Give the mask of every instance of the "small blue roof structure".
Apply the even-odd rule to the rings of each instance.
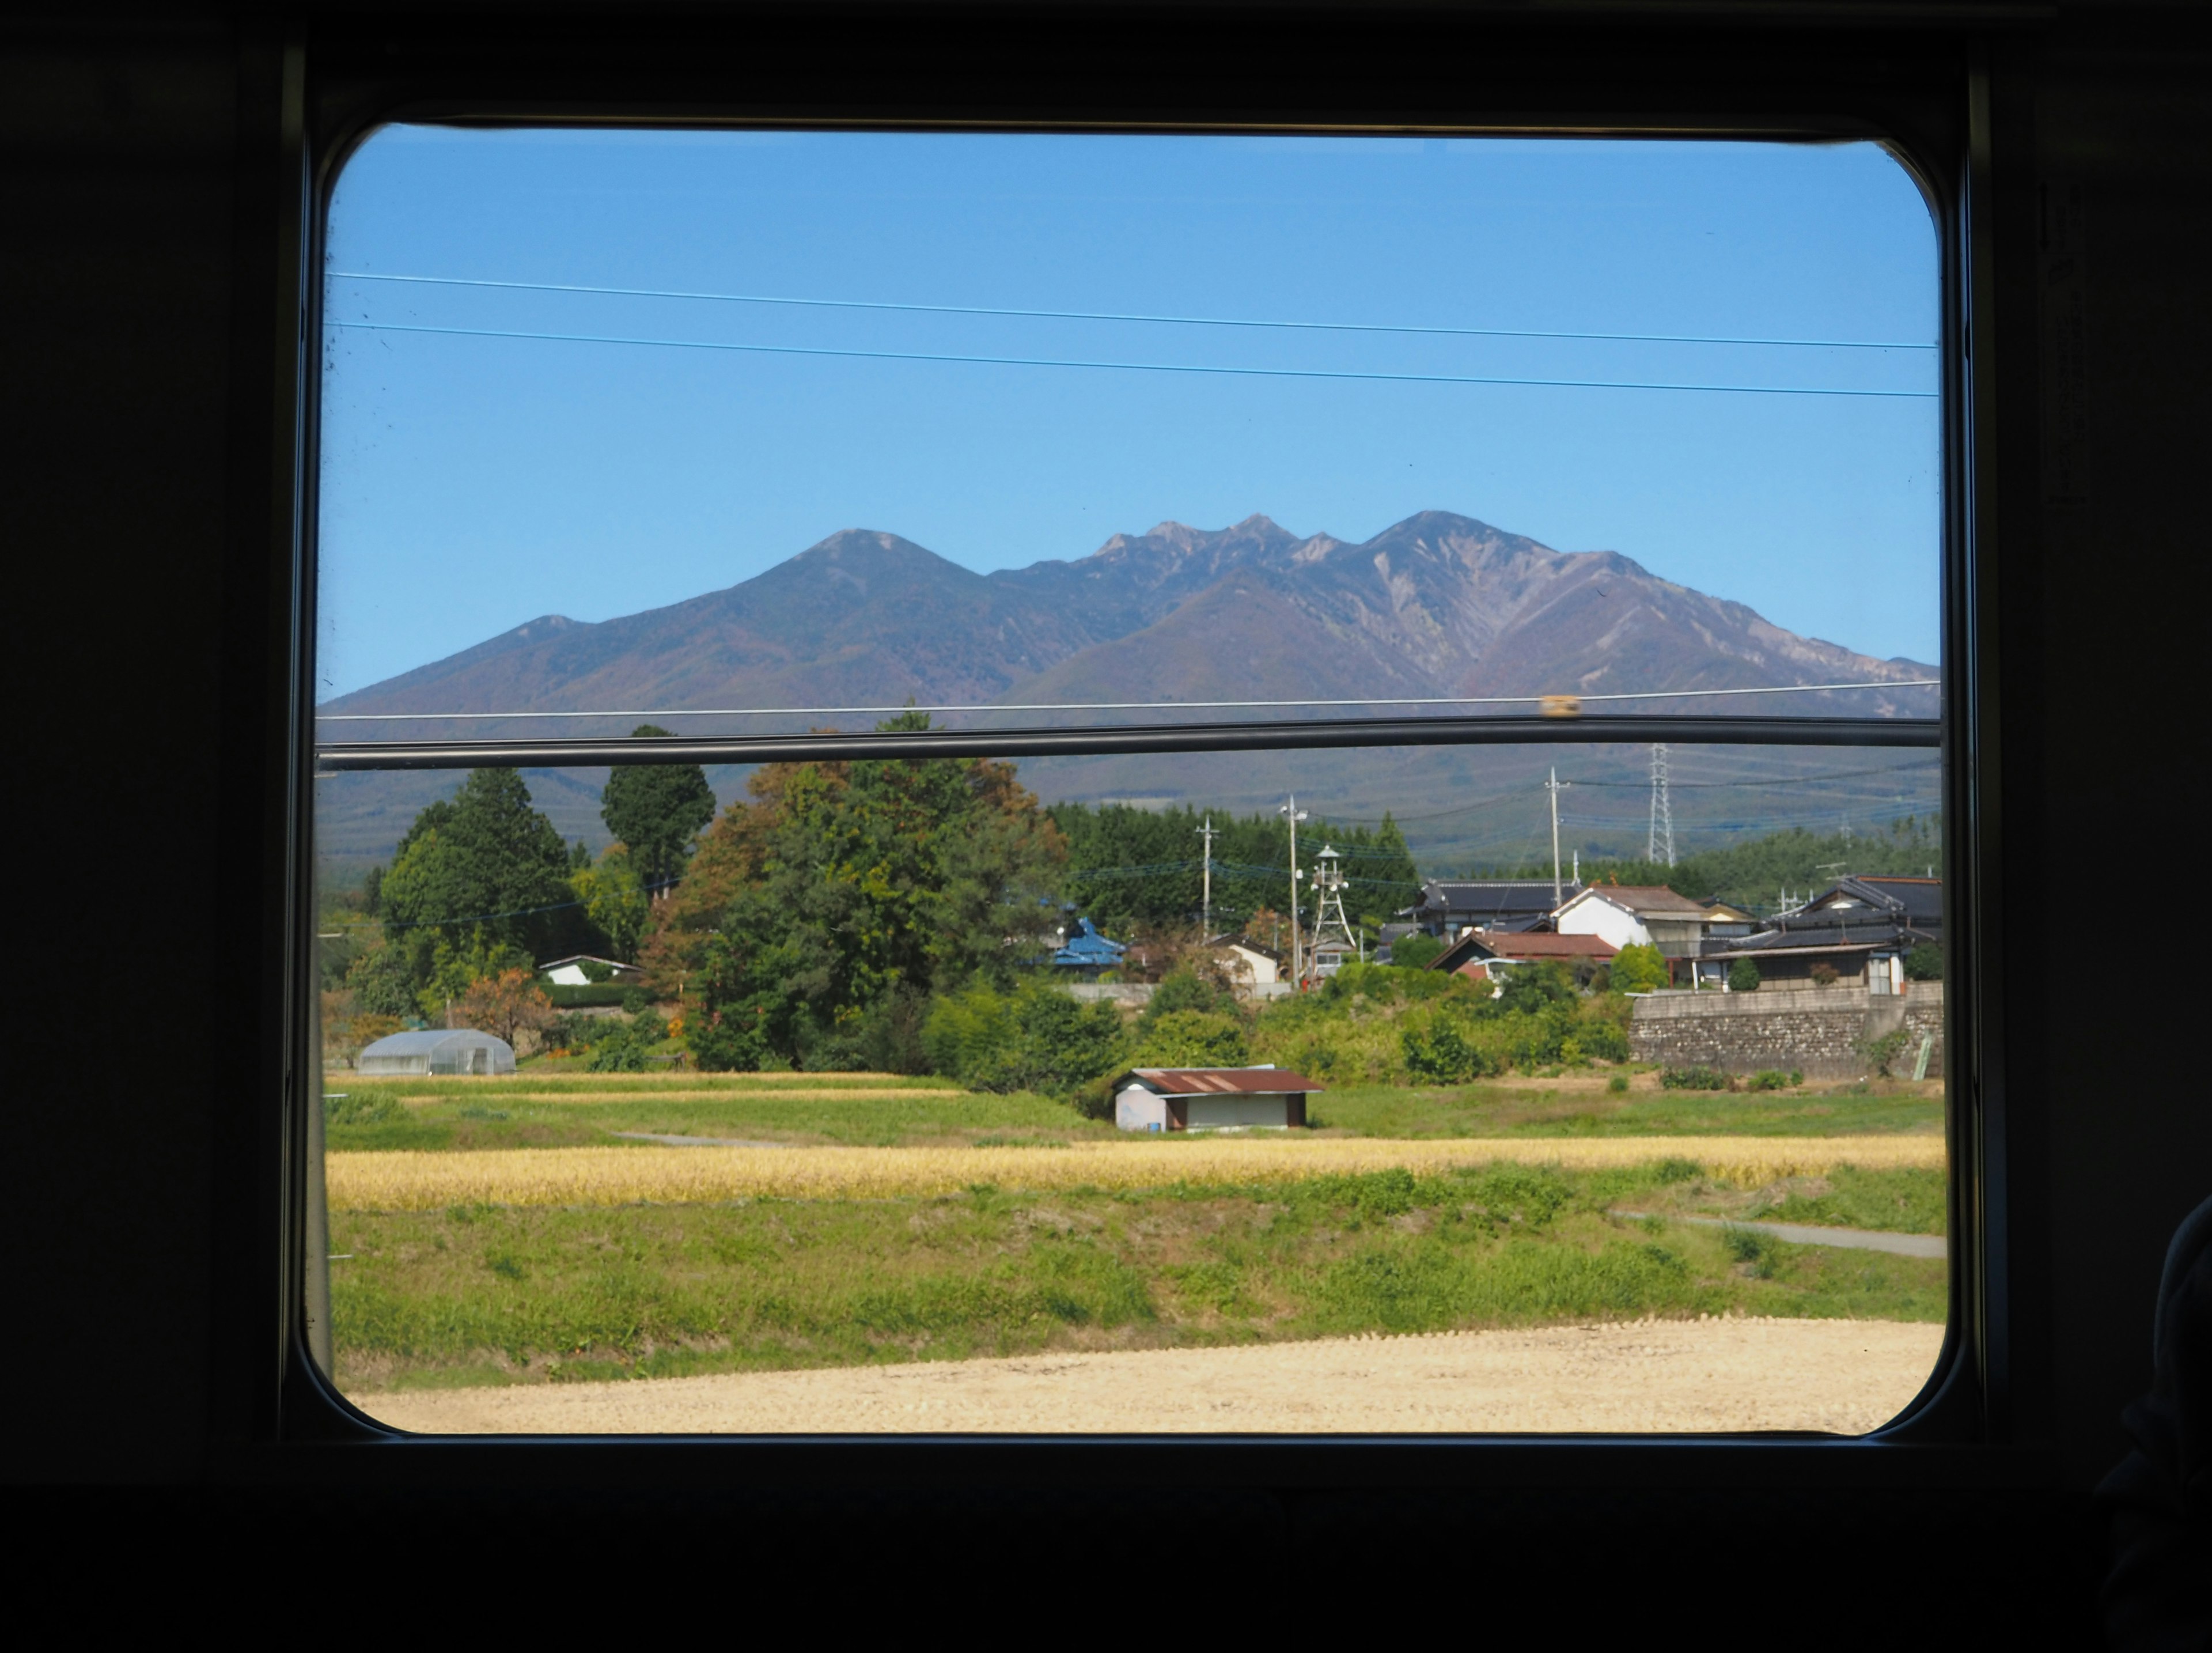
[[[1109,968],[1118,965],[1126,951],[1126,946],[1103,935],[1087,917],[1078,917],[1074,926],[1052,958],[1056,966],[1076,968]]]

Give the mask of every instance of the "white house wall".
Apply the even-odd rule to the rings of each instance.
[[[1124,1087],[1115,1097],[1115,1123],[1121,1131],[1164,1132],[1169,1127],[1166,1100],[1141,1085],[1133,1085]]]
[[[1617,950],[1628,945],[1652,945],[1650,931],[1632,914],[1600,898],[1589,898],[1571,903],[1559,914],[1556,922],[1559,933],[1595,935]]]

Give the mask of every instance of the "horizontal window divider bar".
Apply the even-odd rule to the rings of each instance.
[[[315,749],[319,773],[490,768],[568,768],[684,763],[707,764],[927,757],[1020,757],[1413,746],[1645,744],[1935,748],[1942,744],[1940,720],[1698,716],[1692,715],[1366,719],[1201,724],[1109,725],[1080,728],[880,731],[718,738],[673,737],[323,743]]]

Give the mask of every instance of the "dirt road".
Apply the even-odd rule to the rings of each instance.
[[[1559,1431],[1664,1432],[1795,1429],[1861,1434],[1886,1422],[1913,1398],[1934,1365],[1942,1338],[1941,1326],[1868,1321],[1723,1319],[1361,1339],[1209,1349],[1087,1353],[610,1383],[536,1385],[354,1396],[365,1412],[404,1430],[438,1433],[653,1433]]]

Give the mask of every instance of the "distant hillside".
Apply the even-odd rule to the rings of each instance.
[[[1139,537],[1116,536],[1090,557],[978,575],[894,534],[843,531],[751,580],[669,606],[594,624],[549,615],[456,655],[328,702],[325,713],[494,712],[896,703],[910,696],[924,703],[1537,695],[1844,682],[1880,684],[1932,675],[1920,662],[1876,659],[1774,626],[1747,607],[1667,582],[1613,552],[1561,553],[1465,517],[1426,511],[1357,546],[1322,535],[1300,540],[1262,516],[1215,532],[1166,523]],[[1930,690],[1852,696],[1852,708],[1880,713],[1932,710]]]
[[[977,575],[895,534],[845,530],[750,580],[680,603],[599,623],[547,616],[450,657],[326,703],[326,714],[869,705],[1336,699],[1621,692],[1844,683],[1883,685],[1936,674],[1918,661],[1876,659],[1777,627],[1746,606],[1657,579],[1629,558],[1610,552],[1563,553],[1461,515],[1425,511],[1357,545],[1322,534],[1303,539],[1261,515],[1215,532],[1167,522],[1142,535],[1116,535],[1090,556]],[[1528,787],[1546,759],[1534,749],[1447,760],[1436,753],[1344,755],[1326,762],[1255,753],[1193,760],[1066,759],[1024,765],[1024,776],[1049,799],[1195,796],[1249,806],[1286,788],[1321,787],[1346,817],[1430,812]],[[343,858],[385,854],[418,808],[457,776],[349,776],[323,781],[323,843]],[[567,835],[602,844],[594,796],[603,775],[579,770],[532,783]],[[1771,709],[1932,714],[1934,690],[1879,688],[1843,696],[1796,696]],[[743,724],[754,730],[865,726],[865,717],[801,714]],[[1486,854],[1492,828],[1437,832],[1454,860]],[[426,732],[423,724],[343,725],[349,738]],[[488,720],[440,733],[547,732]],[[742,785],[734,770],[715,777],[726,798]]]

